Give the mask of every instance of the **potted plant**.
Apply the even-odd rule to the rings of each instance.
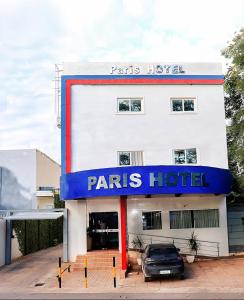
[[[186,255],[186,259],[188,263],[193,263],[195,259],[195,256],[197,256],[197,253],[199,249],[200,245],[199,240],[198,242],[197,237],[194,232],[195,231],[193,231],[189,240],[188,239],[188,243],[190,250],[192,254],[190,255]]]
[[[133,240],[132,241],[133,249],[137,251],[138,252],[137,261],[137,262],[140,267],[142,263],[141,262],[141,253],[143,252],[144,248],[144,244],[142,240],[139,236],[135,236],[137,237]]]

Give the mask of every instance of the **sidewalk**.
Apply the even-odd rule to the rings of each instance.
[[[230,296],[230,293],[235,293],[235,298],[244,299],[244,258],[239,258],[215,260],[208,260],[194,263],[190,265],[186,263],[186,279],[182,280],[170,278],[162,279],[144,283],[142,273],[130,273],[126,279],[117,280],[117,289],[113,288],[113,283],[112,272],[108,271],[90,271],[88,266],[88,289],[83,288],[84,276],[84,272],[73,272],[69,273],[65,272],[62,281],[62,289],[58,289],[57,272],[57,262],[62,250],[62,246],[57,246],[27,256],[15,262],[9,266],[2,267],[0,270],[0,299],[12,297],[14,299],[21,297],[26,298],[30,296],[35,297],[45,297],[49,294],[53,297],[64,295],[67,297],[80,297],[78,293],[85,295],[87,293],[98,295],[105,297],[112,293],[118,295],[135,295],[143,293],[141,296],[150,294],[155,296],[159,294],[170,297],[176,297],[184,295],[199,297],[206,297],[211,294],[217,294],[223,298],[225,294]]]

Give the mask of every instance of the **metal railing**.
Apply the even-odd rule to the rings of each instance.
[[[144,249],[148,244],[157,243],[173,243],[176,247],[180,249],[180,253],[183,254],[191,254],[191,252],[189,246],[189,239],[185,238],[172,237],[155,235],[151,234],[146,234],[128,233],[128,244],[129,248],[133,248],[133,240],[139,238],[142,243]],[[212,257],[217,257],[220,255],[219,252],[219,242],[208,241],[202,240],[197,240],[199,244],[199,249],[197,253],[197,255],[201,256]]]

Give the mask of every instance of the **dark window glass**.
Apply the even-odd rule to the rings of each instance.
[[[185,150],[175,150],[174,153],[174,158],[175,164],[185,164],[186,160],[185,159]]]
[[[119,112],[127,111],[131,111],[130,110],[129,100],[120,100],[119,103]]]
[[[182,149],[174,150],[174,163],[177,164],[196,164],[197,162],[197,153],[196,148],[191,148],[193,149]]]
[[[117,99],[118,103],[118,112],[141,112],[142,110],[142,99],[124,98],[126,99]]]
[[[186,149],[186,163],[189,164],[191,163],[196,164],[197,162],[197,155],[196,148],[192,148],[194,149]]]
[[[182,100],[172,100],[172,110],[175,111],[183,111],[183,107]]]
[[[162,211],[156,211],[152,212],[143,212],[142,214],[143,230],[149,230],[162,229],[161,212]]]
[[[131,164],[130,157],[130,152],[120,152],[119,155],[119,165],[129,165]]]
[[[131,100],[131,111],[134,112],[140,112],[141,110],[141,100]]]
[[[149,252],[149,257],[155,259],[168,259],[177,258],[179,256],[176,250],[177,249],[171,248],[162,248],[158,247],[160,248],[151,248]]]
[[[184,100],[184,111],[194,111],[194,100]]]

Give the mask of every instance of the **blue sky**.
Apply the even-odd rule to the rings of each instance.
[[[69,0],[0,0],[0,58],[1,62],[0,75],[1,82],[0,97],[0,149],[37,148],[46,153],[56,160],[60,162],[60,131],[56,126],[56,117],[54,97],[54,64],[66,61],[158,61],[164,62],[177,61],[185,62],[190,61],[221,61],[225,70],[226,62],[219,52],[232,38],[235,32],[244,26],[244,1],[206,0],[202,1],[176,0]]]

